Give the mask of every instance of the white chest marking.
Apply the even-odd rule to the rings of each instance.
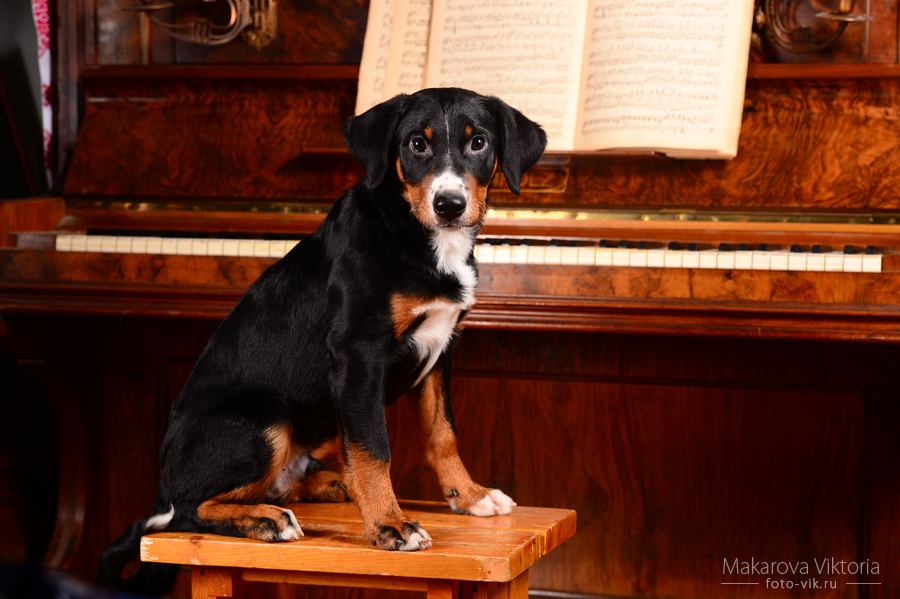
[[[425,315],[425,320],[421,322],[412,335],[412,341],[416,348],[422,368],[415,384],[418,384],[433,367],[451,339],[455,329],[461,310],[460,304],[443,301],[435,301],[412,310],[414,315]]]
[[[430,241],[435,254],[438,270],[444,274],[455,275],[462,287],[461,305],[463,309],[467,309],[474,304],[474,290],[477,283],[477,278],[474,268],[466,262],[472,251],[475,233],[474,228],[460,228],[456,229],[436,229]]]
[[[474,241],[474,229],[437,229],[430,242],[435,253],[438,270],[445,274],[453,275],[460,281],[462,292],[458,303],[440,299],[416,308],[412,312],[417,316],[425,315],[425,319],[419,325],[412,334],[412,340],[416,347],[422,368],[415,384],[419,383],[432,368],[451,340],[461,313],[474,305],[474,290],[477,283],[475,269],[467,263]]]

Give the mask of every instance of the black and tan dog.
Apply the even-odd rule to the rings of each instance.
[[[119,580],[124,565],[136,558],[141,534],[163,530],[223,534],[272,541],[297,540],[303,533],[292,512],[280,506],[301,499],[332,501],[353,499],[361,511],[367,538],[382,549],[413,551],[430,547],[431,537],[400,510],[389,477],[390,453],[384,408],[409,389],[416,389],[427,460],[454,512],[484,516],[509,513],[516,504],[502,492],[475,484],[460,460],[449,399],[451,346],[460,321],[472,305],[477,278],[472,246],[485,216],[488,188],[499,164],[512,191],[518,194],[521,177],[540,157],[547,139],[541,128],[499,99],[447,87],[398,96],[348,121],[344,128],[345,143],[366,169],[366,178],[335,204],[321,226],[255,282],[215,332],[173,407],[161,453],[161,484],[152,517],[137,521],[102,554],[97,581],[104,586],[158,593],[168,591],[178,567],[144,563],[129,582]]]

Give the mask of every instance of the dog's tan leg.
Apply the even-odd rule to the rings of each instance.
[[[197,509],[197,516],[201,521],[236,530],[241,536],[269,542],[288,541],[296,540],[303,535],[300,526],[291,510],[267,504],[246,505],[227,503],[215,499],[211,499],[201,504]]]
[[[517,504],[499,489],[488,489],[474,482],[462,462],[457,449],[457,438],[453,426],[448,394],[450,377],[445,373],[446,361],[441,362],[427,375],[420,388],[419,415],[426,442],[426,459],[429,466],[437,475],[440,486],[452,509],[457,513],[481,516],[506,515]]]
[[[362,515],[367,538],[375,545],[387,550],[414,551],[431,547],[431,537],[418,523],[406,517],[399,506],[392,488],[390,477],[390,463],[377,459],[361,446],[347,443],[346,454],[345,483],[351,496],[358,506]]]

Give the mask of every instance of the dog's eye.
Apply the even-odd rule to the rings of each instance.
[[[410,146],[415,152],[419,153],[423,153],[427,151],[427,144],[425,140],[421,137],[414,137],[410,142]]]
[[[479,151],[483,149],[486,145],[486,141],[484,137],[480,135],[475,135],[471,140],[471,144],[470,146],[473,151]]]

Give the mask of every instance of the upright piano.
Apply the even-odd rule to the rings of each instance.
[[[457,350],[454,395],[463,456],[476,478],[509,492],[519,503],[575,508],[579,513],[579,535],[532,574],[537,596],[737,597],[753,590],[777,597],[795,596],[805,580],[827,585],[815,597],[890,597],[900,592],[896,571],[900,552],[900,401],[898,397],[900,322],[900,70],[894,65],[750,65],[738,157],[730,161],[675,160],[653,153],[549,153],[525,176],[520,197],[510,193],[499,174],[492,189],[487,223],[477,242],[480,283]],[[60,196],[0,204],[0,309],[5,352],[44,381],[57,413],[60,489],[57,523],[44,561],[88,578],[102,547],[152,507],[167,410],[211,332],[253,280],[320,223],[333,201],[363,175],[341,143],[341,124],[354,110],[356,65],[90,65],[80,73],[86,100],[79,136]],[[394,439],[393,478],[400,496],[435,499],[439,489],[421,468],[412,409],[402,401],[389,412]],[[806,563],[813,573],[766,576],[741,570],[749,562]],[[820,573],[824,559],[846,566]]]

